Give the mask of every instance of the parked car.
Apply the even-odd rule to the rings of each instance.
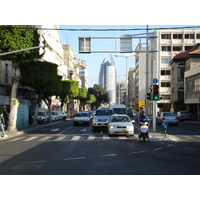
[[[58,119],[58,111],[51,111],[51,121],[57,121]]]
[[[174,112],[160,112],[162,113],[158,114],[157,121],[158,119],[158,124],[162,124],[163,121],[168,122],[168,124],[171,124],[179,126],[178,125],[178,118]]]
[[[65,120],[67,117],[67,113],[66,113],[62,111],[58,111],[58,120]]]
[[[109,135],[116,134],[122,134],[129,135],[133,136],[134,134],[134,127],[133,122],[136,122],[133,120],[132,122],[129,116],[127,115],[121,115],[117,114],[119,115],[112,115],[110,118],[108,125],[108,133]]]
[[[49,117],[49,113],[48,109],[38,109],[37,119],[37,123],[43,123],[41,124],[47,123]]]
[[[74,126],[79,125],[84,125],[85,124],[90,125],[91,119],[88,113],[84,112],[79,112],[79,114],[78,112],[74,118],[74,123],[73,121],[74,125]]]
[[[179,120],[179,121],[187,119],[192,119],[192,113],[191,113],[187,111],[179,111],[177,112],[177,116]]]
[[[95,131],[100,128],[103,129],[101,128],[105,128],[107,129],[108,122],[110,118],[110,117],[113,113],[113,110],[108,108],[100,108],[102,109],[98,109],[95,114],[93,118],[92,127],[92,131]]]

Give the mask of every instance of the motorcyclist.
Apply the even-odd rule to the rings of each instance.
[[[146,115],[145,111],[141,111],[141,114],[139,118],[138,119],[138,123],[142,122],[145,123],[143,122],[148,122],[149,124],[150,120]],[[138,138],[138,142],[140,139],[140,137],[141,135],[139,131]],[[148,132],[148,141],[150,141],[150,137]]]

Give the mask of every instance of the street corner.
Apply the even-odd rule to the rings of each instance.
[[[164,138],[164,134],[160,132],[150,132],[150,139],[153,141],[175,141],[176,139],[170,135],[169,134],[165,137]]]
[[[6,132],[6,136],[3,136],[3,134],[1,134],[0,138],[0,142],[2,140],[6,140],[19,135],[24,134],[24,131],[18,131],[16,132]]]

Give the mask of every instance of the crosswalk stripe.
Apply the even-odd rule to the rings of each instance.
[[[63,140],[66,136],[61,136],[56,139],[55,140],[55,141],[59,141]]]
[[[127,139],[127,137],[123,136],[119,136],[118,139]]]
[[[17,137],[19,138],[15,138],[8,141],[16,141],[24,138],[26,137]]]
[[[111,138],[110,137],[106,135],[103,135],[103,140],[107,140]]]
[[[52,137],[53,136],[46,136],[42,138],[38,141],[45,141]]]
[[[34,137],[30,137],[22,141],[30,141],[35,139],[39,137],[37,136],[32,136]]]
[[[82,137],[80,136],[73,136],[71,140],[74,141],[74,140],[78,140]]]
[[[94,140],[95,138],[95,136],[94,135],[90,135],[87,140]]]

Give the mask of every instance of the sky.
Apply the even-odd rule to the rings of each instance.
[[[98,84],[98,80],[99,76],[100,66],[104,59],[110,62],[110,54],[113,57],[115,64],[117,72],[117,81],[124,81],[126,73],[126,59],[123,57],[115,57],[115,55],[124,55],[126,54],[114,53],[101,53],[81,54],[78,52],[79,46],[78,48],[79,42],[78,37],[84,36],[97,37],[119,37],[128,34],[132,34],[145,33],[145,30],[111,31],[74,31],[60,30],[60,44],[69,44],[72,48],[74,52],[75,57],[86,61],[87,68],[88,72],[88,83],[89,87],[93,87],[94,84]],[[147,25],[60,25],[60,29],[146,29]],[[115,50],[115,40],[111,39],[92,39],[92,50],[98,51],[102,51]],[[129,57],[127,61],[128,63],[128,68],[135,68],[135,53],[133,53],[131,57]],[[149,28],[177,27],[179,26],[182,27],[188,25],[148,25],[148,29]],[[132,48],[134,51],[139,42],[139,39],[132,39]],[[120,47],[118,43],[118,50]],[[149,32],[153,32],[151,29]],[[145,39],[144,43],[147,40]]]

